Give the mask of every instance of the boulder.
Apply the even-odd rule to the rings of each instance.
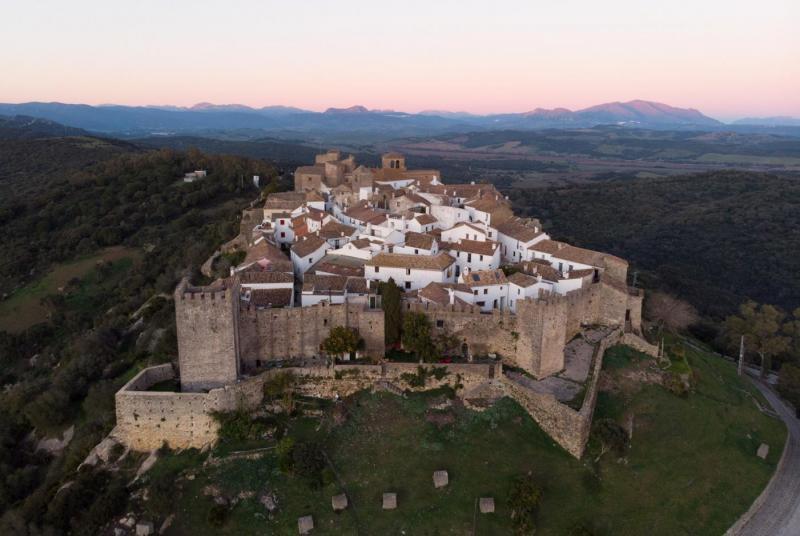
[[[479,498],[479,508],[481,513],[484,514],[490,513],[494,513],[495,509],[494,499],[490,497]]]
[[[332,497],[332,506],[334,511],[338,511],[345,510],[348,506],[348,500],[346,495],[344,493],[337,495]]]
[[[449,478],[447,470],[438,470],[433,473],[433,480],[435,488],[441,488],[447,486],[449,482]]]
[[[149,536],[154,534],[154,523],[147,521],[143,521],[136,524],[135,532],[136,536]]]
[[[314,527],[313,517],[309,515],[298,518],[298,530],[301,535],[309,534]]]
[[[757,451],[757,456],[762,459],[766,459],[769,453],[769,446],[765,443],[761,443]]]
[[[393,510],[397,508],[397,494],[392,492],[383,493],[382,502],[382,506],[384,510]]]

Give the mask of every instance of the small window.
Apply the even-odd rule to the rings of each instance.
[[[411,289],[411,283],[410,281],[406,281],[404,287],[405,285],[405,289]]]
[[[482,255],[480,255],[479,258],[480,261],[483,261],[484,260],[484,256]]]
[[[379,272],[379,266],[375,266],[374,268],[374,272],[377,273]]]
[[[488,294],[488,289],[484,288],[483,290],[483,294],[485,295]]]
[[[279,219],[279,224],[282,225],[286,224],[285,223],[285,220],[281,219],[280,221]]]
[[[415,249],[414,252],[415,255],[418,255],[419,254],[419,250],[417,249]]]
[[[406,275],[411,275],[411,270],[412,269],[408,268],[406,270]]]
[[[442,320],[436,320],[436,327],[439,328],[443,328],[444,326],[444,321]]]
[[[473,291],[474,295],[478,295],[478,290],[475,290]]]
[[[328,319],[323,319],[323,326],[327,326],[328,324]]]
[[[286,234],[285,236],[285,232],[281,232],[280,235],[283,238],[285,238]]]
[[[310,257],[308,260],[308,261],[310,265],[313,261],[313,257]]]

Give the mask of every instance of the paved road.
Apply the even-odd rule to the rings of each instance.
[[[741,528],[735,525],[729,533],[738,536],[800,536],[800,421],[795,416],[793,411],[784,404],[772,390],[759,380],[753,379],[754,383],[786,424],[789,434],[784,460],[762,495],[739,522],[746,520]]]

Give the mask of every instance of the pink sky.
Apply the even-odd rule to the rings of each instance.
[[[800,115],[800,3],[795,0],[724,0],[646,2],[640,0],[535,2],[531,1],[385,3],[361,1],[264,2],[260,1],[202,2],[144,0],[122,8],[117,2],[44,0],[37,2],[11,0],[0,20],[0,102],[51,101],[90,103],[191,105],[203,101],[261,106],[279,104],[318,110],[354,105],[414,112],[426,109],[464,110],[477,113],[521,111],[562,106],[574,109],[604,102],[643,99],[696,108],[713,117],[725,119],[751,115]]]

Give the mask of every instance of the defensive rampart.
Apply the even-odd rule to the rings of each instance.
[[[224,387],[211,390],[205,393],[148,391],[152,386],[176,377],[172,365],[161,365],[144,369],[115,394],[117,424],[113,435],[121,442],[136,451],[147,451],[161,447],[165,443],[172,448],[201,448],[217,440],[218,425],[211,414],[215,412],[229,412],[239,408],[254,409],[262,402],[264,382],[271,376],[287,372],[303,379],[296,383],[296,393],[323,398],[343,397],[364,389],[369,389],[388,384],[399,390],[425,390],[447,385],[468,387],[500,375],[500,363],[494,362],[485,364],[459,364],[421,365],[429,372],[423,385],[408,383],[412,376],[418,376],[420,365],[413,363],[388,363],[381,365],[337,365],[330,367],[307,367],[275,368]],[[439,369],[439,379],[434,374],[434,368]]]

